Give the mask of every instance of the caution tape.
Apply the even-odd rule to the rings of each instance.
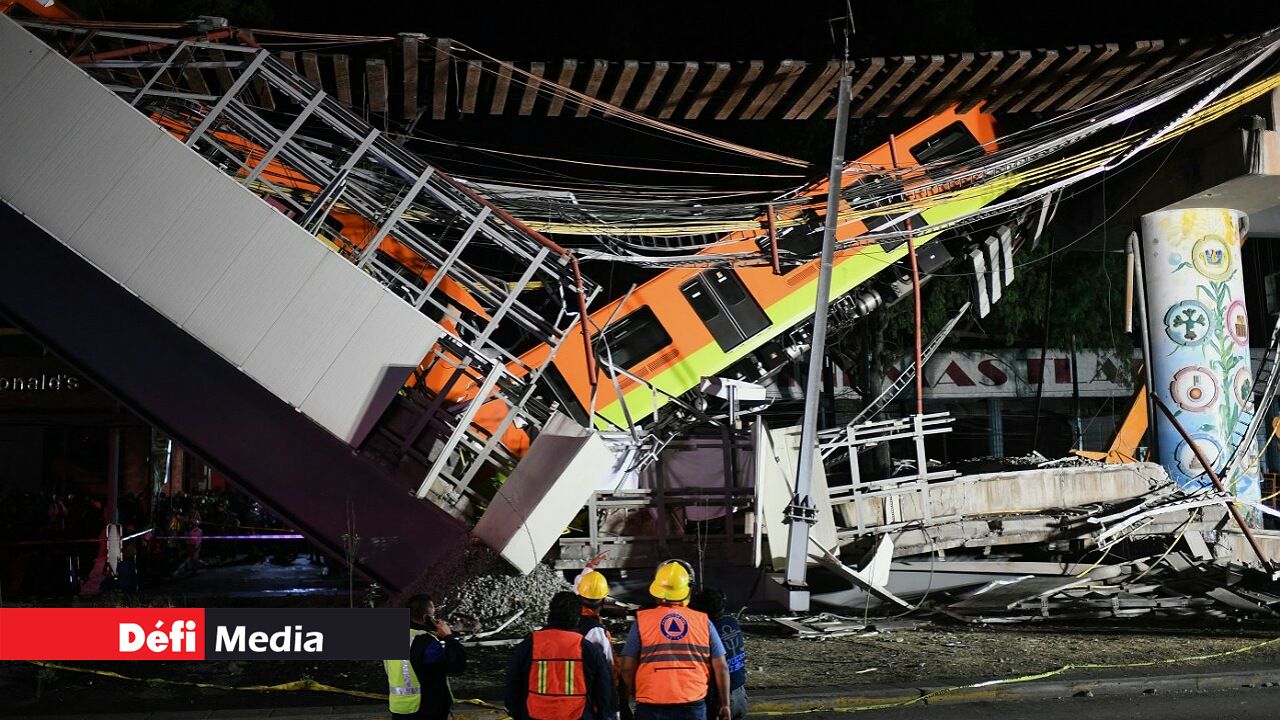
[[[1160,666],[1221,658],[1253,651],[1280,643],[1280,636],[1268,640],[1221,652],[1128,663],[1072,663],[1044,672],[940,688],[925,694],[903,700],[846,706],[818,707],[802,709],[770,710],[752,710],[751,716],[783,716],[809,714],[824,712],[857,712],[904,707],[963,690],[982,689],[1042,680],[1076,670],[1101,669],[1121,669]],[[97,675],[122,680],[165,685],[236,691],[266,692],[287,691],[311,691],[332,693],[368,699],[386,700],[387,694],[347,689],[318,682],[308,677],[280,684],[236,686],[159,678],[137,678],[110,671],[78,667],[45,661],[27,661],[41,667]],[[454,702],[505,712],[505,708],[477,699],[456,699]]]
[[[1214,653],[1129,663],[1072,663],[1045,672],[941,688],[922,695],[904,700],[851,706],[818,707],[796,710],[753,710],[750,714],[754,716],[783,716],[830,712],[858,712],[903,707],[926,701],[932,698],[964,690],[988,688],[1047,679],[1073,670],[1096,669],[1120,669],[1158,666],[1213,659],[1249,652],[1280,643],[1280,636],[1265,641],[1230,650]]]
[[[319,682],[308,677],[293,681],[270,685],[247,685],[237,686],[200,682],[176,680],[154,677],[133,677],[111,671],[80,667],[45,661],[27,661],[33,664],[45,668],[97,675],[126,681],[143,682],[150,684],[234,691],[265,692],[290,691],[311,691],[332,693],[367,699],[387,700],[387,693],[377,693],[343,688]],[[482,707],[505,712],[505,708],[474,698],[456,698],[454,702]]]

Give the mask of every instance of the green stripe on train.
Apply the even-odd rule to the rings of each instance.
[[[649,380],[660,391],[677,396],[696,386],[701,378],[715,375],[813,314],[817,292],[816,272],[815,277],[764,309],[772,324],[763,331],[726,354],[714,340]],[[841,260],[833,267],[831,299],[842,296],[868,280],[894,262],[907,255],[906,243],[887,253],[879,245],[871,245]],[[965,199],[939,205],[921,213],[931,226],[971,213],[987,205],[1008,188],[1000,188]],[[638,385],[623,394],[633,423],[645,418],[670,401],[666,395],[651,392],[645,385]],[[618,425],[626,427],[626,420],[620,402],[616,401],[598,411],[599,415]],[[917,246],[925,244],[939,234],[934,232],[920,235],[916,241]],[[597,422],[602,429],[606,423]]]

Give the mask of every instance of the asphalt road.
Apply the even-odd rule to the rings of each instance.
[[[1086,697],[1044,700],[977,702],[959,704],[915,705],[897,709],[849,713],[817,713],[789,717],[808,720],[867,720],[873,718],[891,720],[909,720],[915,718],[931,718],[997,720],[1082,720],[1123,718],[1127,720],[1204,720],[1208,719],[1253,720],[1272,720],[1280,715],[1280,687],[1254,688],[1205,693],[1157,693],[1149,695]]]

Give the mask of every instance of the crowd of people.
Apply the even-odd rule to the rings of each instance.
[[[575,592],[558,592],[550,601],[544,628],[534,631],[513,649],[506,667],[505,708],[514,720],[741,720],[747,713],[745,641],[736,617],[725,613],[725,595],[710,587],[693,594],[692,567],[673,559],[660,565],[648,590],[655,605],[639,611],[615,659],[615,646],[599,612],[610,591],[606,578],[590,566],[575,580]],[[429,596],[417,595],[410,600],[409,658],[385,661],[391,716],[446,720],[454,702],[448,679],[466,671],[466,653],[448,623],[435,617],[435,604]]]
[[[80,594],[88,587],[136,593],[145,583],[193,573],[206,565],[218,565],[236,561],[290,563],[310,550],[307,544],[289,540],[273,540],[269,535],[289,532],[282,522],[253,500],[239,493],[213,490],[189,493],[156,494],[149,502],[135,493],[121,494],[116,512],[122,544],[121,558],[113,573],[100,584],[89,576],[102,567],[110,518],[104,499],[81,493],[8,492],[0,496],[0,544],[7,550],[0,554],[0,589],[12,596],[60,597]],[[207,537],[235,535],[236,542],[205,543]],[[323,562],[317,553],[311,552],[312,561]]]

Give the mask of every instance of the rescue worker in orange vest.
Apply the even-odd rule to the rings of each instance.
[[[570,592],[559,592],[551,600],[546,627],[533,633],[516,647],[508,663],[505,690],[505,707],[514,720],[612,720],[614,713],[613,671],[598,648],[577,631],[581,606],[578,596]]]
[[[721,695],[717,720],[730,720],[729,673],[723,645],[716,629],[706,614],[687,608],[692,582],[691,568],[681,561],[671,560],[659,566],[649,590],[658,603],[657,607],[639,611],[622,651],[622,672],[628,691],[636,700],[635,720],[707,720],[705,699],[710,688],[711,673],[715,673],[715,691]]]

